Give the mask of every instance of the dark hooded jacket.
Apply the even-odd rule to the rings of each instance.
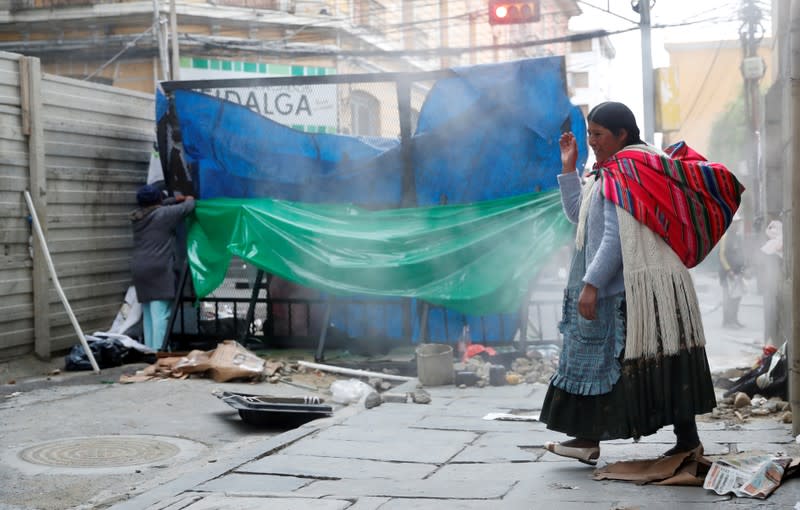
[[[176,290],[174,233],[176,229],[183,219],[194,210],[195,202],[192,198],[180,203],[175,203],[174,199],[168,199],[159,205],[153,205],[135,210],[130,215],[133,231],[133,248],[131,260],[132,279],[136,290],[138,301],[142,303],[157,300],[170,300],[174,298]]]

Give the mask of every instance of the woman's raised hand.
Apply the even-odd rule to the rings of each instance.
[[[576,169],[578,150],[576,139],[572,132],[564,132],[559,139],[560,153],[561,151],[562,172],[563,174],[574,172]]]

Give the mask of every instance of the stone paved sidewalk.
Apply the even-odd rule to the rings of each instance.
[[[720,496],[698,487],[659,486],[592,480],[592,467],[549,454],[541,448],[545,441],[564,439],[540,423],[484,420],[486,413],[539,409],[546,388],[542,385],[511,386],[461,389],[451,386],[428,388],[433,400],[429,405],[385,403],[369,411],[354,405],[337,412],[333,418],[314,421],[243,451],[240,458],[224,466],[211,466],[117,505],[117,509],[208,510],[221,508],[244,509],[348,509],[352,510],[437,509],[570,509],[574,508],[643,509],[680,508],[697,509],[792,508],[800,501],[800,479],[789,480],[765,501]],[[717,422],[700,422],[700,433],[708,456],[750,451],[780,452],[800,457],[800,449],[791,434],[791,427],[769,417],[738,426]],[[601,463],[656,456],[672,445],[674,437],[669,427],[635,445],[631,440],[602,443]]]

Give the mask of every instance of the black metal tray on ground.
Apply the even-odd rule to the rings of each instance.
[[[224,391],[216,394],[216,396],[238,411],[243,421],[256,425],[287,426],[296,426],[315,419],[331,416],[333,412],[332,406],[325,404],[323,399],[317,396],[289,397],[276,397]]]

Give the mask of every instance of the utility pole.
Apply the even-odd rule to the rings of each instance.
[[[742,75],[744,79],[744,95],[748,129],[748,170],[753,179],[752,190],[754,198],[754,210],[753,225],[759,231],[763,230],[765,223],[765,207],[764,178],[760,163],[759,152],[759,144],[761,120],[761,97],[759,89],[759,81],[763,77],[765,69],[764,61],[757,53],[758,48],[764,36],[764,29],[761,24],[762,12],[754,0],[743,0],[740,12],[742,23],[739,30],[743,57],[741,68]]]
[[[439,7],[440,25],[439,29],[440,35],[440,47],[445,48],[449,48],[449,36],[448,27],[449,23],[448,16],[449,18],[447,0],[439,0]],[[440,67],[443,69],[449,68],[450,64],[449,57],[443,53],[440,59]]]
[[[790,309],[794,311],[791,315],[791,340],[787,354],[789,383],[789,396],[793,419],[793,435],[800,435],[800,313],[796,312],[800,303],[800,242],[800,174],[800,105],[800,0],[792,0],[790,23],[791,57],[790,71],[792,132],[790,145],[791,155],[791,188],[792,198],[790,206],[790,214],[791,228],[789,232],[791,250],[784,250],[784,257],[790,257],[791,279],[792,288]]]
[[[153,29],[157,42],[159,66],[161,71],[161,80],[169,80],[169,72],[165,41],[165,35],[162,30],[159,0],[153,0],[153,8],[154,14]],[[158,77],[156,77],[156,82],[160,81]]]
[[[178,40],[177,23],[176,0],[170,0],[170,25],[171,47],[171,80],[179,80],[180,65],[179,44]]]
[[[652,59],[651,38],[651,33],[650,0],[639,0],[638,3],[634,4],[633,9],[640,14],[640,26],[642,61],[644,131],[643,135],[644,141],[653,144],[654,138],[655,106],[654,75]]]
[[[477,30],[476,21],[477,17],[473,12],[469,16],[469,44],[470,48],[474,48],[478,45],[477,40]],[[472,51],[469,56],[470,60],[470,65],[474,65],[477,64],[477,52]]]

